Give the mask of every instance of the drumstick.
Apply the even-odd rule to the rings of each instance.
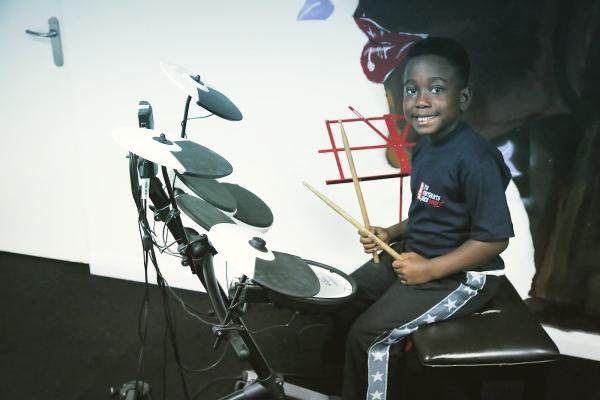
[[[358,228],[360,232],[366,235],[373,240],[385,251],[396,260],[401,260],[404,258],[386,243],[363,226],[351,216],[341,208],[328,198],[306,182],[303,182],[304,185],[316,195],[324,202],[335,211],[353,225]]]
[[[368,230],[371,228],[367,212],[358,178],[357,177],[355,166],[351,152],[349,144],[342,121],[339,119],[340,129],[345,151],[350,169],[355,190],[359,204],[364,223],[364,227]],[[379,257],[376,252],[372,255],[374,263],[379,263]]]

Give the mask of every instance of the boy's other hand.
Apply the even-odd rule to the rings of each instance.
[[[359,231],[360,237],[360,241],[363,246],[365,253],[373,253],[377,252],[381,250],[380,246],[372,239],[363,233]],[[372,226],[369,230],[373,233],[380,239],[387,244],[390,240],[390,235],[387,229],[377,226]]]
[[[406,253],[401,253],[401,259],[395,260],[393,261],[392,266],[394,270],[403,284],[412,285],[425,283],[431,281],[433,278],[431,271],[429,260],[414,252],[408,252]]]

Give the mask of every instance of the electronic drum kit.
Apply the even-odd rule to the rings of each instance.
[[[229,262],[244,270],[244,274],[251,280],[271,291],[297,299],[319,297],[319,293],[324,294],[322,305],[327,306],[328,300],[344,298],[352,294],[353,285],[350,277],[335,269],[312,266],[302,258],[284,253],[267,250],[265,239],[260,235],[270,228],[274,220],[273,214],[265,202],[249,190],[236,184],[217,181],[233,172],[233,166],[216,152],[190,140],[174,137],[151,129],[126,127],[113,130],[113,137],[117,143],[130,152],[145,160],[174,171],[179,184],[174,191],[174,199],[179,209],[194,222],[207,232],[210,245]],[[161,63],[161,67],[169,79],[185,93],[198,98],[198,105],[227,120],[238,121],[242,119],[242,113],[227,97],[197,76],[176,65]],[[258,244],[252,241],[253,237],[260,240],[263,247],[257,249]],[[265,258],[266,253],[271,259]]]
[[[236,344],[235,335],[229,335],[230,342],[240,357],[253,359],[263,391],[277,398],[289,398],[273,386],[272,372],[260,355],[252,357],[251,352],[260,353],[246,330],[238,327],[243,324],[230,307],[222,307],[223,303],[237,304],[243,290],[258,287],[268,301],[281,304],[306,312],[329,312],[348,301],[355,293],[355,284],[351,277],[332,267],[293,255],[271,249],[264,234],[273,224],[273,214],[265,202],[249,190],[236,184],[216,180],[232,174],[234,168],[227,160],[214,151],[186,138],[185,128],[190,100],[197,99],[196,104],[226,120],[237,121],[242,120],[242,114],[232,101],[201,78],[176,65],[162,63],[161,68],[170,80],[188,96],[182,124],[181,139],[153,129],[153,124],[139,124],[144,127],[124,127],[112,131],[115,141],[137,159],[138,165],[151,164],[150,175],[139,173],[139,184],[149,177],[149,198],[154,203],[155,219],[165,223],[179,244],[178,250],[205,286],[225,332],[237,331],[245,344]],[[228,295],[215,283],[212,256],[217,253],[240,274],[237,286],[229,289]],[[184,227],[177,210],[180,210],[207,233],[201,235],[194,228]],[[164,172],[162,182],[156,176],[157,166]],[[204,246],[190,246],[204,239]],[[231,321],[236,322],[237,329],[230,328]],[[235,394],[224,398],[245,398]],[[173,185],[168,173],[172,171]]]

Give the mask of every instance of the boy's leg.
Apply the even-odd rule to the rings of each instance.
[[[388,387],[388,364],[391,346],[398,343],[409,334],[422,325],[460,315],[471,313],[483,306],[491,297],[495,288],[491,278],[486,284],[486,275],[469,272],[457,274],[447,278],[420,285],[403,285],[397,279],[381,298],[356,319],[348,335],[346,347],[346,359],[344,373],[343,398],[347,400],[356,399],[374,399],[385,400]],[[400,376],[391,376],[390,379],[400,379]]]
[[[346,337],[350,328],[358,316],[372,305],[377,299],[383,295],[386,291],[397,279],[397,278],[391,266],[392,261],[390,256],[383,252],[380,256],[380,262],[376,264],[371,259],[356,270],[350,274],[357,286],[356,292],[352,299],[342,307],[333,315],[332,326],[329,327],[326,337],[323,354],[324,361],[330,363],[342,363],[344,357]],[[403,243],[398,243],[391,246],[398,251],[403,251]]]

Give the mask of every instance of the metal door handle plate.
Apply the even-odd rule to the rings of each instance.
[[[25,31],[26,33],[37,37],[50,38],[52,45],[53,57],[55,65],[59,66],[59,67],[63,65],[63,57],[61,40],[60,35],[59,21],[56,17],[52,17],[48,19],[49,28],[49,32],[38,32],[32,31],[28,29]]]

